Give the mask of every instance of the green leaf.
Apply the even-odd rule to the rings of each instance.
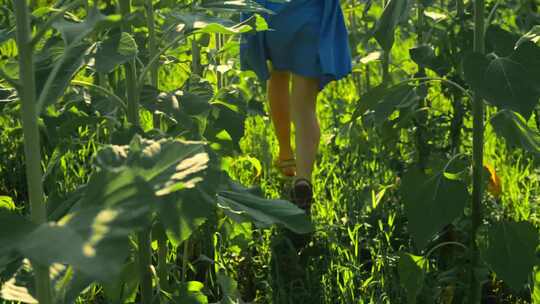
[[[16,213],[8,208],[4,208],[0,205],[0,245],[0,256],[2,256],[11,253],[22,241],[22,240],[36,228],[35,224],[25,217]]]
[[[408,229],[416,244],[420,248],[424,248],[432,237],[455,219],[463,214],[464,207],[469,200],[469,195],[465,184],[459,180],[449,179],[443,170],[438,170],[430,174],[426,174],[416,167],[412,167],[402,178],[402,183],[400,188],[405,206],[405,210],[408,221]]]
[[[516,35],[501,28],[502,27],[492,25],[487,29],[486,36],[487,46],[495,52],[499,56],[509,56],[514,50],[516,42],[520,37]]]
[[[173,242],[179,243],[188,238],[194,230],[204,222],[211,212],[212,208],[201,191],[201,184],[206,182],[207,170],[209,163],[209,158],[202,143],[168,139],[164,139],[156,141],[144,139],[137,135],[132,140],[130,146],[109,146],[100,151],[96,159],[100,167],[111,172],[120,171],[128,169],[151,186],[156,196],[155,202],[152,206],[153,210],[157,210],[161,220]]]
[[[465,78],[471,87],[490,103],[501,108],[518,112],[526,118],[530,117],[531,113],[538,103],[540,95],[540,48],[529,42],[521,44],[509,57],[498,57],[490,61],[482,55],[478,54],[470,54],[466,56],[463,63]]]
[[[416,256],[412,254],[402,252],[399,256],[398,268],[398,272],[401,284],[407,292],[407,298],[409,304],[415,304],[417,296],[420,292],[423,286],[424,277],[424,273],[427,265],[427,261],[421,256]]]
[[[535,270],[534,279],[534,285],[533,292],[531,296],[532,300],[532,303],[540,303],[540,270],[538,269]]]
[[[486,71],[486,76],[485,89],[486,99],[492,104],[496,106],[516,111],[528,118],[538,103],[538,92],[535,90],[530,78],[527,77],[528,73],[523,65],[509,58],[497,58],[491,62]]]
[[[485,74],[490,62],[487,57],[482,54],[478,53],[469,53],[464,56],[462,67],[463,73],[466,81],[469,85],[481,95],[485,95],[485,90],[484,86],[485,78]]]
[[[496,274],[500,278],[516,291],[521,289],[527,282],[532,273],[534,267],[536,263],[536,248],[538,245],[538,231],[530,222],[515,222],[501,221],[491,224],[488,228],[488,236],[489,244],[483,250],[482,254],[485,260]]]
[[[201,2],[200,6],[209,10],[221,12],[246,13],[264,13],[273,14],[273,12],[267,9],[263,6],[255,1],[249,0],[220,1],[212,0],[206,0]]]
[[[54,290],[53,294],[54,298],[54,303],[74,303],[79,296],[93,281],[92,279],[86,276],[79,271],[76,270],[71,266],[56,263],[50,267],[51,271],[50,272],[51,279]]]
[[[262,198],[251,193],[247,189],[237,186],[231,191],[220,191],[217,196],[218,200],[218,207],[223,208],[227,215],[239,222],[246,221],[253,221],[258,227],[267,227],[274,224],[279,224],[297,233],[308,233],[313,231],[313,225],[303,210],[299,208],[295,205],[287,201],[281,200],[271,200]]]
[[[243,34],[256,31],[262,31],[268,29],[268,27],[264,19],[257,14],[254,15],[242,22],[238,24],[230,20],[207,15],[198,13],[185,13],[173,12],[170,16],[168,27],[173,32],[169,32],[169,39],[179,34],[196,32],[199,33],[236,35],[237,34]]]
[[[183,93],[180,97],[179,103],[184,109],[185,113],[192,116],[206,115],[211,108],[210,102],[214,95],[214,91],[212,86],[207,80],[194,76],[187,80],[182,88]]]
[[[101,27],[105,28],[106,27],[118,24],[121,19],[119,15],[114,15],[106,16],[100,13],[97,7],[93,7],[88,13],[87,18],[82,22],[74,22],[63,19],[57,21],[53,23],[53,27],[61,33],[66,45],[76,44],[89,35],[95,30]]]
[[[536,44],[540,46],[540,25],[535,25],[532,29],[520,38],[516,44],[516,47],[518,47],[523,43],[529,41]]]
[[[15,211],[16,207],[14,202],[12,198],[8,196],[0,196],[0,210],[11,211]]]
[[[139,267],[137,261],[131,261],[125,264],[124,264],[121,272],[118,278],[107,284],[103,284],[104,292],[106,299],[111,303],[127,303],[125,301],[134,302],[137,292],[137,288],[139,283],[140,277]]]
[[[443,13],[431,11],[424,11],[424,15],[429,18],[436,22],[439,22],[448,19],[448,15],[447,15]]]
[[[47,265],[56,262],[69,264],[90,278],[105,282],[115,279],[121,270],[121,266],[128,253],[128,235],[150,225],[150,213],[154,196],[153,192],[146,182],[127,169],[119,173],[103,171],[99,172],[91,177],[81,201],[75,206],[73,211],[65,216],[57,223],[47,223],[41,226],[24,239],[18,248],[22,253],[43,265]],[[57,246],[50,246],[51,242]]]
[[[238,303],[239,295],[237,283],[234,279],[228,276],[221,272],[217,274],[217,281],[220,286],[221,286],[221,290],[223,291],[223,304],[234,304]]]
[[[99,45],[95,56],[96,64],[96,70],[100,73],[109,73],[117,66],[127,62],[136,58],[138,51],[138,47],[133,37],[129,34],[125,32],[112,34],[109,38]]]
[[[63,264],[56,263],[49,266],[49,273],[52,289],[53,303],[63,304],[74,303],[76,299],[85,288],[89,286],[93,281],[75,270],[71,267]],[[23,259],[18,267],[10,278],[4,282],[0,289],[0,299],[15,301],[26,303],[37,303],[35,288],[35,274],[29,259]]]
[[[188,189],[183,191],[169,195],[163,198],[163,201],[159,204],[158,211],[160,218],[166,229],[167,234],[172,242],[177,245],[188,239],[195,230],[206,221],[208,217],[212,214],[213,208],[206,200],[199,189]]]
[[[450,70],[448,63],[442,58],[437,56],[435,52],[431,46],[423,45],[410,49],[409,52],[412,60],[416,63],[421,67],[429,68],[434,71],[439,75],[443,75],[447,74]]]
[[[530,128],[524,118],[520,114],[507,110],[500,111],[490,119],[490,122],[498,136],[502,136],[508,145],[522,148],[540,157],[540,133],[537,131]]]
[[[202,143],[168,139],[162,139],[157,141],[144,139],[137,134],[131,142],[130,146],[109,146],[99,152],[97,157],[98,163],[102,168],[113,171],[120,170],[127,167],[150,184],[153,188],[157,196],[163,196],[182,189],[195,187],[195,185],[203,180],[201,174],[206,170],[209,159],[208,155],[205,151]]]
[[[36,299],[34,281],[34,275],[33,270],[30,263],[28,259],[24,259],[23,263],[20,265],[12,277],[5,282],[2,282],[0,290],[0,298],[9,301],[13,301],[25,303],[36,304],[39,302]]]
[[[66,48],[61,58],[56,61],[54,67],[48,76],[42,91],[39,94],[38,104],[37,106],[40,112],[41,111],[48,106],[54,104],[64,93],[73,78],[81,69],[85,64],[85,58],[92,45],[83,43],[84,44],[74,45]]]
[[[15,37],[15,33],[14,29],[0,29],[0,45],[1,45],[5,42],[11,39],[14,39]]]
[[[381,47],[387,52],[391,50],[394,43],[395,36],[395,30],[398,24],[406,12],[408,5],[408,0],[390,0],[384,9],[382,16],[379,19],[376,25],[374,35],[375,38]]]
[[[195,281],[190,281],[180,285],[178,289],[179,296],[174,297],[174,303],[191,304],[207,304],[208,302],[207,298],[202,291],[204,287],[202,283]]]
[[[375,88],[363,95],[360,99],[360,103],[356,115],[363,113],[369,110],[371,110],[375,112],[376,123],[379,125],[383,124],[393,112],[401,108],[411,107],[417,105],[418,97],[414,88],[406,84],[402,84],[388,88],[382,85]]]

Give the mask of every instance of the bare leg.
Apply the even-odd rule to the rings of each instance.
[[[290,73],[283,71],[272,71],[271,76],[268,82],[268,96],[272,121],[274,125],[279,146],[279,160],[288,160],[293,158],[294,154],[292,150],[290,136],[291,138],[291,132],[290,99],[289,85],[290,77]],[[282,171],[287,175],[294,175],[294,168],[286,168]]]
[[[319,124],[316,113],[316,101],[318,93],[318,87],[319,83],[318,79],[308,78],[293,74],[292,79],[292,96],[291,109],[292,117],[296,130],[297,178],[303,178],[311,181],[312,174],[321,135]]]

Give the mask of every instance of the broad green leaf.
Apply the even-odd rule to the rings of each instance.
[[[416,63],[421,67],[429,68],[435,72],[440,75],[444,75],[448,73],[450,69],[450,67],[446,61],[442,58],[437,56],[435,52],[431,46],[423,45],[410,49],[409,52],[412,60]]]
[[[169,235],[174,242],[179,243],[188,238],[194,230],[204,222],[211,212],[212,208],[203,194],[201,184],[205,182],[208,175],[209,157],[204,148],[203,144],[199,142],[190,142],[178,140],[164,139],[156,141],[144,139],[136,135],[129,146],[109,146],[98,153],[97,160],[99,167],[114,172],[128,169],[151,186],[156,196],[151,206],[152,210],[156,210]]]
[[[123,243],[116,237],[115,244],[109,243],[109,248],[100,249],[96,244],[93,244],[94,240],[89,240],[85,241],[82,236],[70,227],[50,223],[41,226],[28,236],[19,247],[20,252],[29,258],[33,261],[43,265],[48,265],[54,263],[70,264],[75,268],[79,270],[89,277],[103,281],[107,281],[118,272],[121,265],[128,252],[127,237]],[[110,251],[103,255],[102,251]],[[55,243],[55,247],[50,245]]]
[[[83,290],[90,285],[92,281],[80,273],[75,271],[72,267],[62,264],[56,263],[49,266],[49,273],[52,290],[53,303],[58,304],[68,304],[73,303]],[[31,264],[28,259],[23,259],[18,268],[10,278],[4,282],[0,289],[0,299],[18,301],[25,303],[37,303],[35,292],[35,281],[34,272]]]
[[[445,173],[441,170],[428,174],[413,166],[403,177],[400,189],[405,206],[405,210],[408,221],[408,229],[418,247],[423,249],[431,238],[454,220],[463,214],[464,207],[469,201],[469,195],[465,184],[459,180],[449,179]]]
[[[486,37],[487,45],[491,50],[499,56],[509,56],[514,50],[516,42],[520,37],[510,32],[505,30],[498,26],[493,25],[488,28],[486,33]]]
[[[239,295],[237,283],[234,279],[228,276],[221,272],[217,274],[217,281],[220,286],[223,293],[223,301],[222,299],[223,304],[234,304],[238,303]]]
[[[103,284],[105,298],[111,303],[126,303],[126,301],[134,302],[140,278],[140,274],[137,261],[131,261],[125,264],[124,264],[121,272],[118,278],[107,284]]]
[[[523,43],[529,41],[536,44],[540,46],[540,25],[535,25],[532,29],[520,38],[516,44],[516,47],[518,47]]]
[[[406,12],[408,5],[408,0],[390,0],[384,9],[383,13],[376,25],[374,35],[375,38],[381,47],[387,52],[391,50],[394,43],[395,35],[395,30],[398,24]]]
[[[485,79],[485,74],[490,62],[487,57],[481,54],[477,53],[469,53],[465,55],[462,64],[462,68],[465,80],[469,85],[481,95],[485,95],[485,89],[484,85]]]
[[[200,24],[201,28],[196,31],[198,32],[212,34],[218,34],[235,35],[268,30],[268,26],[264,18],[257,14],[256,14],[241,23],[230,26],[226,26],[220,23],[212,23],[204,25]]]
[[[53,68],[48,76],[42,91],[39,93],[38,108],[41,111],[48,106],[54,104],[64,93],[64,92],[73,78],[85,64],[85,58],[92,45],[82,43],[84,44],[74,45],[66,48],[62,57],[55,62],[55,67]]]
[[[534,273],[534,286],[533,291],[531,296],[532,300],[532,303],[540,303],[540,271],[537,266]]]
[[[189,281],[184,284],[180,284],[178,291],[179,296],[174,297],[174,303],[191,304],[207,304],[208,302],[207,298],[202,291],[204,287],[202,283],[195,281]]]
[[[0,196],[0,210],[9,211],[15,211],[16,208],[15,203],[14,203],[12,198],[8,196]]]
[[[0,256],[8,254],[14,250],[22,241],[25,237],[33,231],[37,227],[30,220],[23,216],[16,213],[9,208],[5,208],[0,205],[0,243],[3,246],[0,246]]]
[[[92,279],[107,282],[115,278],[121,270],[121,266],[128,253],[128,235],[149,225],[150,213],[154,196],[152,189],[142,179],[127,169],[119,173],[102,171],[92,176],[85,190],[84,196],[71,213],[62,218],[57,224],[53,222],[44,224],[27,236],[18,247],[23,254],[44,265],[56,262],[69,264]],[[50,246],[51,242],[57,246]]]
[[[538,231],[530,222],[513,222],[501,221],[489,225],[488,238],[489,243],[486,248],[483,248],[482,254],[485,260],[498,277],[515,290],[520,290],[527,282],[533,271],[536,261],[536,249],[538,245]]]
[[[412,254],[402,252],[399,256],[398,268],[398,272],[401,284],[407,292],[407,298],[409,304],[415,304],[417,296],[420,292],[422,288],[424,279],[424,273],[426,269],[427,261],[421,256],[416,256]]]
[[[528,118],[538,103],[538,92],[535,90],[531,79],[527,77],[527,72],[525,67],[519,63],[509,58],[497,58],[491,62],[486,70],[485,87],[486,99],[492,104],[496,106],[512,110],[518,112]]]
[[[90,34],[99,27],[104,27],[114,25],[119,23],[120,19],[120,15],[114,15],[106,16],[100,13],[100,11],[96,8],[92,8],[88,13],[88,17],[82,22],[73,22],[62,19],[53,23],[53,27],[61,33],[66,45],[76,44]]]
[[[210,102],[214,95],[214,91],[211,85],[207,80],[194,76],[187,80],[182,88],[182,94],[179,99],[180,104],[184,109],[185,113],[189,115],[195,116],[200,115],[206,115],[211,108]]]
[[[423,45],[412,48],[409,51],[411,59],[420,66],[423,67],[429,67],[430,64],[434,59],[436,55],[432,47],[428,45]]]
[[[54,303],[74,303],[79,296],[94,280],[86,276],[79,271],[76,270],[71,266],[56,263],[51,266],[50,276],[54,290],[53,295]]]
[[[206,221],[208,217],[212,214],[213,206],[209,204],[199,189],[189,189],[169,195],[163,198],[158,207],[158,211],[160,218],[166,229],[167,234],[173,243],[178,245],[190,237],[195,230]]]
[[[34,277],[33,270],[30,263],[28,259],[24,259],[23,263],[19,267],[11,278],[4,282],[0,282],[2,283],[0,290],[0,298],[9,301],[13,301],[32,304],[37,304],[38,302],[36,299],[34,281]]]
[[[252,194],[245,189],[241,191],[232,189],[232,191],[220,191],[217,196],[218,202],[218,207],[222,208],[226,213],[230,217],[237,221],[253,221],[258,227],[267,227],[274,224],[279,224],[297,233],[308,233],[313,231],[313,226],[304,211],[288,201],[280,200],[271,200],[262,198]]]
[[[418,97],[414,88],[405,84],[398,85],[389,88],[382,86],[377,87],[368,92],[360,98],[360,103],[355,116],[364,113],[369,110],[375,111],[376,123],[380,125],[384,123],[393,112],[401,108],[404,108],[416,105],[418,100]]]
[[[267,13],[272,14],[273,12],[267,9],[263,6],[255,1],[251,0],[230,0],[222,1],[210,0],[206,0],[201,2],[200,7],[213,11],[218,11],[238,13],[240,12],[247,13]]]
[[[516,146],[526,150],[536,155],[540,156],[540,133],[536,130],[530,128],[525,120],[520,114],[507,110],[501,110],[489,120],[497,135],[501,136],[505,139],[507,144],[511,146]]]
[[[448,19],[448,15],[442,13],[431,11],[424,11],[424,15],[436,22],[439,22]]]
[[[230,35],[239,34],[243,34],[255,31],[263,31],[268,29],[268,26],[265,20],[260,15],[256,14],[238,24],[230,20],[207,15],[198,13],[183,13],[175,12],[169,15],[170,19],[168,22],[168,27],[169,39],[171,39],[178,34],[195,32],[213,34],[226,34]]]
[[[530,43],[524,43],[509,57],[498,57],[490,62],[487,58],[479,54],[470,54],[465,57],[464,62],[464,71],[466,81],[484,98],[490,103],[501,108],[518,112],[526,118],[530,117],[533,110],[537,104],[540,96],[540,59],[536,58],[540,53],[540,49]]]
[[[100,166],[108,170],[122,170],[127,167],[139,176],[147,181],[153,188],[157,196],[162,196],[187,188],[193,188],[198,183],[202,181],[201,173],[206,169],[209,158],[202,143],[168,139],[164,139],[156,141],[144,139],[137,135],[132,140],[130,146],[109,146],[98,153],[97,161]]]
[[[109,37],[103,43],[99,44],[95,57],[96,63],[96,70],[101,73],[109,73],[117,66],[134,59],[138,53],[138,47],[133,37],[129,34],[125,32],[113,34]]]
[[[362,64],[367,64],[375,61],[379,61],[382,57],[383,56],[382,52],[378,51],[374,51],[361,58],[359,61]]]
[[[15,33],[14,29],[0,29],[0,45],[1,45],[5,42],[11,39],[14,39],[15,37]]]

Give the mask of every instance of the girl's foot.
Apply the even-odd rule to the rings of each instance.
[[[296,161],[294,158],[284,159],[278,158],[275,162],[275,166],[280,172],[283,176],[288,177],[294,177],[296,173]]]
[[[304,178],[299,178],[294,180],[292,189],[291,194],[291,198],[292,202],[296,204],[300,208],[304,210],[309,217],[311,210],[311,206],[313,202],[313,187],[312,183],[308,180]]]

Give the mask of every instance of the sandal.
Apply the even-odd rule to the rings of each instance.
[[[291,177],[295,176],[296,166],[296,162],[294,158],[290,158],[292,159],[281,160],[277,159],[274,164],[277,169],[279,170],[282,175],[287,177]]]
[[[292,202],[296,204],[300,208],[304,210],[309,217],[311,210],[311,206],[313,202],[313,187],[312,183],[308,180],[304,178],[297,178],[294,182],[291,192],[291,198]]]

